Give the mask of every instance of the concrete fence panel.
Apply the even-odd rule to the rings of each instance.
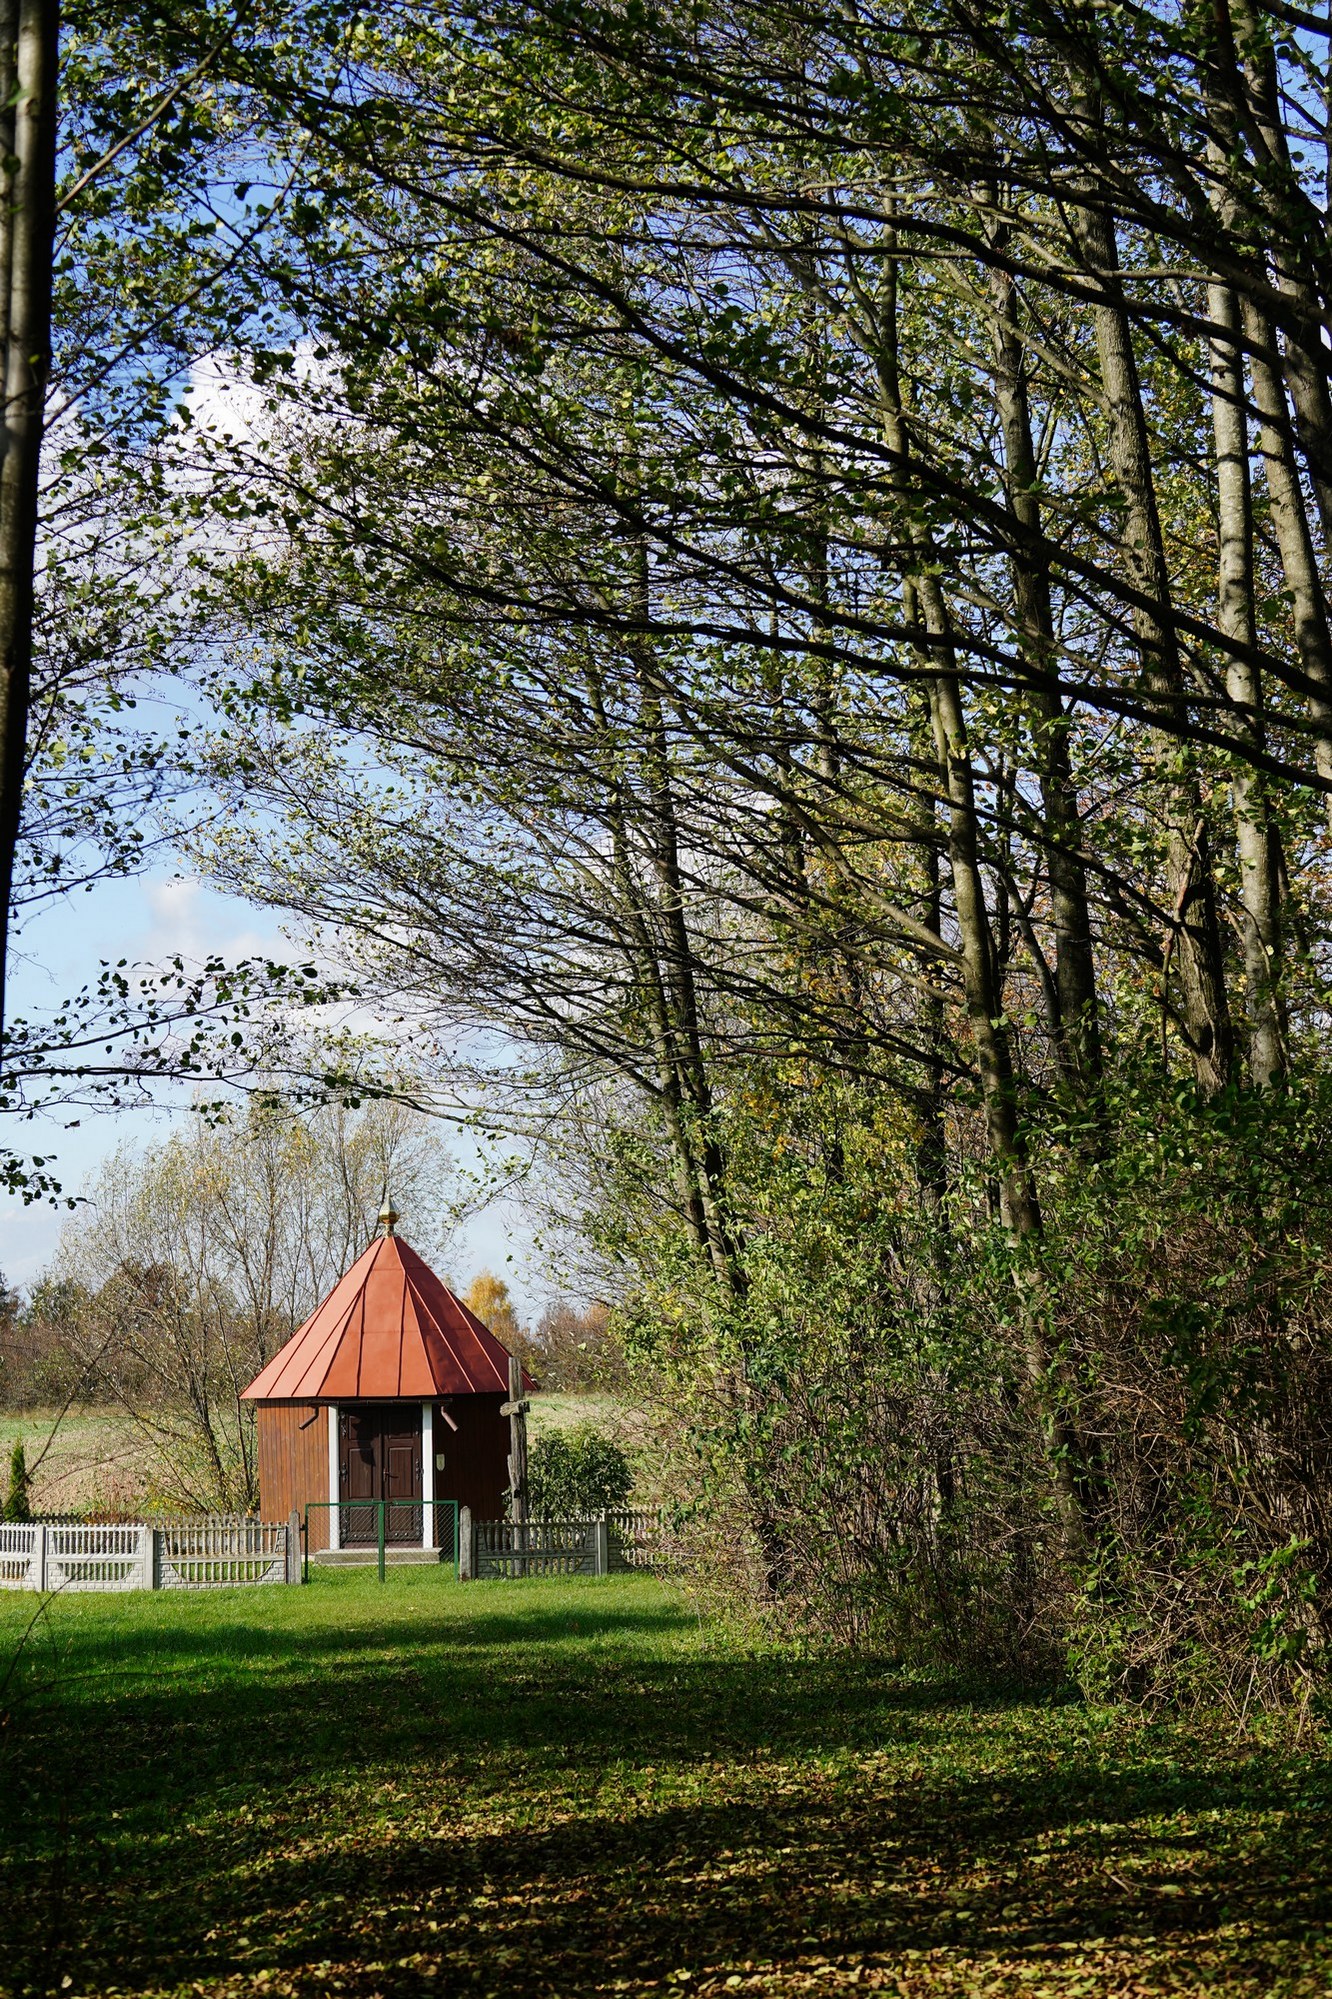
[[[43,1521],[0,1524],[0,1588],[63,1592],[110,1592],[153,1588],[190,1589],[245,1586],[300,1581],[299,1538],[291,1523],[276,1524],[235,1517],[208,1516],[202,1519],[161,1523]]]

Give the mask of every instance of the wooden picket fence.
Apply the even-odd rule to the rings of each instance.
[[[534,1521],[519,1525],[510,1521],[476,1521],[464,1507],[460,1522],[461,1579],[516,1578],[549,1575],[598,1575],[659,1568],[662,1558],[661,1513],[645,1509],[620,1511],[578,1520]]]
[[[210,1516],[202,1519],[161,1523],[49,1520],[0,1524],[0,1588],[61,1592],[104,1592],[143,1589],[201,1589],[300,1581],[299,1533],[292,1524],[259,1522],[240,1516]]]
[[[591,1520],[571,1522],[535,1522],[519,1527],[508,1521],[473,1522],[472,1531],[472,1562],[467,1573],[476,1578],[548,1575],[594,1575],[607,1572],[601,1546],[601,1523]]]

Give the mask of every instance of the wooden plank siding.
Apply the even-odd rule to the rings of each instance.
[[[436,1467],[434,1488],[436,1499],[450,1499],[471,1508],[474,1517],[487,1520],[502,1516],[508,1480],[509,1423],[499,1412],[505,1395],[475,1393],[447,1398],[437,1405],[434,1420],[434,1446],[437,1459],[442,1453],[445,1464]],[[444,1419],[442,1411],[457,1425],[456,1434]]]
[[[307,1502],[329,1499],[328,1407],[297,1403],[261,1402],[256,1405],[257,1448],[261,1514],[268,1520],[285,1521],[293,1507],[303,1515]],[[311,1511],[309,1518],[309,1550],[316,1553],[329,1547],[329,1514],[324,1508]]]
[[[455,1395],[435,1405],[433,1450],[445,1460],[434,1472],[434,1496],[471,1507],[474,1517],[491,1520],[502,1516],[508,1480],[509,1423],[500,1414],[504,1393]],[[308,1501],[328,1499],[328,1406],[304,1403],[260,1402],[256,1405],[260,1510],[265,1519],[284,1521],[293,1506],[303,1514]],[[322,1510],[310,1513],[310,1551],[316,1552],[329,1547],[328,1513]],[[419,1430],[421,1405],[417,1402],[401,1404],[404,1414]],[[374,1405],[341,1405],[349,1411]],[[457,1427],[455,1432],[444,1419],[444,1411]]]

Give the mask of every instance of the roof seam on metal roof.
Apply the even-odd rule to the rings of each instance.
[[[416,1370],[407,1366],[408,1307],[431,1395],[505,1392],[509,1351],[399,1236],[377,1237],[243,1393],[251,1400],[404,1400],[404,1383]],[[354,1390],[329,1389],[343,1353],[352,1364]],[[370,1308],[370,1279],[378,1273],[374,1314]],[[378,1358],[386,1338],[390,1349],[396,1338],[396,1366],[391,1351]],[[330,1313],[335,1300],[349,1292],[345,1305]],[[399,1285],[396,1314],[393,1307],[394,1281]]]

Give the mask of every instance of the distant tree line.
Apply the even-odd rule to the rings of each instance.
[[[464,1301],[512,1353],[516,1354],[544,1392],[583,1394],[620,1390],[627,1381],[623,1347],[612,1333],[610,1309],[602,1303],[584,1306],[559,1297],[547,1302],[531,1329],[521,1323],[506,1284],[484,1271],[468,1286]]]

